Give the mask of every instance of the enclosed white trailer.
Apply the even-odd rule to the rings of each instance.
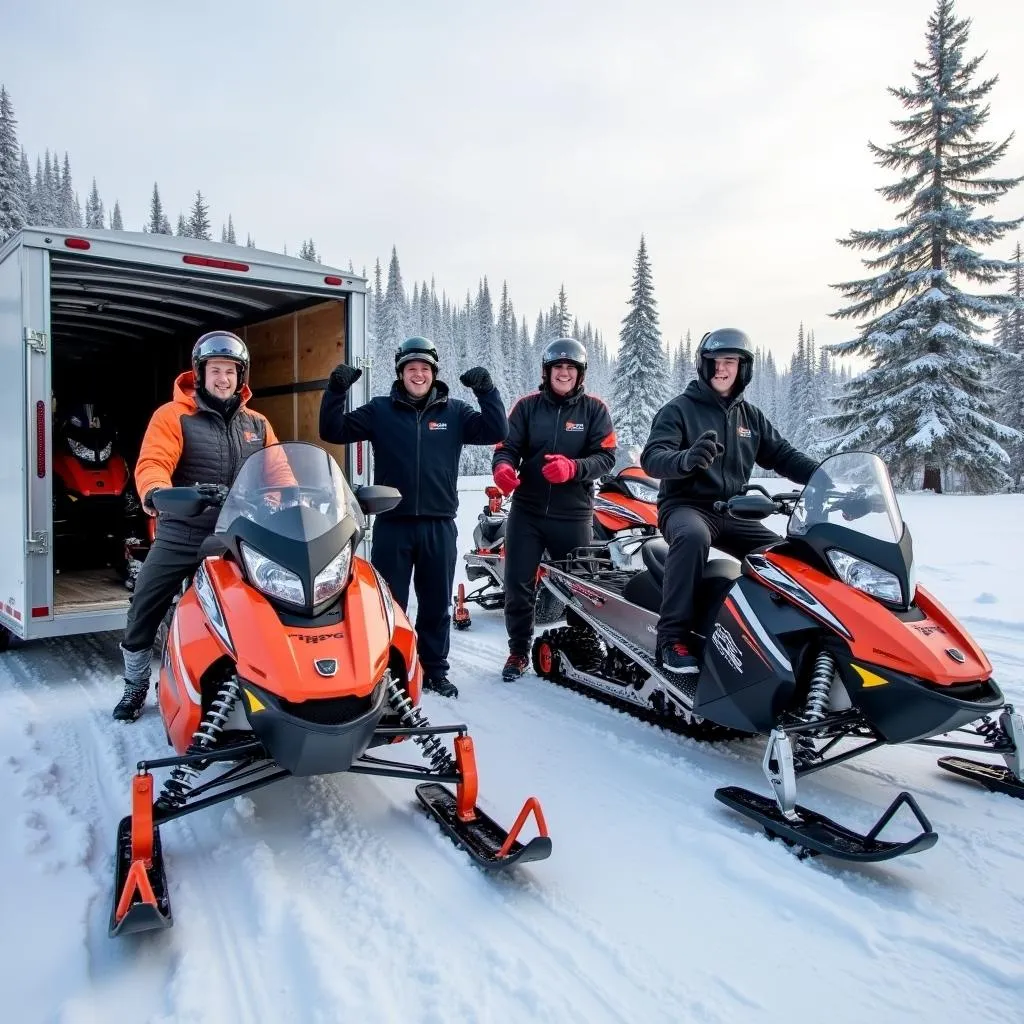
[[[123,629],[130,595],[112,570],[55,571],[53,556],[52,402],[81,395],[84,402],[99,392],[116,407],[121,439],[131,468],[150,414],[170,398],[175,375],[189,368],[192,344],[205,330],[230,329],[246,339],[251,355],[252,406],[269,417],[280,440],[319,441],[317,421],[321,395],[331,368],[342,360],[359,367],[366,364],[366,281],[359,276],[307,261],[247,247],[157,234],[96,230],[25,228],[0,247],[0,650],[15,636],[28,639]],[[329,446],[353,485],[369,482],[369,452],[357,446]],[[369,398],[366,372],[351,395],[357,404]]]

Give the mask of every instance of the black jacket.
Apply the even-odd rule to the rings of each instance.
[[[395,487],[402,493],[402,501],[392,511],[381,514],[381,518],[420,516],[455,518],[458,507],[458,466],[464,444],[494,444],[505,439],[509,425],[498,389],[494,388],[479,397],[481,412],[475,411],[468,403],[449,397],[448,385],[436,380],[424,408],[416,409],[397,380],[388,396],[378,396],[351,412],[345,413],[347,393],[337,393],[328,386],[321,403],[319,428],[322,441],[345,444],[366,440],[373,446],[375,484]]]
[[[592,517],[594,502],[593,481],[613,468],[617,441],[608,408],[603,401],[580,390],[560,400],[545,385],[540,390],[519,399],[510,411],[508,438],[496,446],[492,462],[492,470],[505,461],[519,471],[521,483],[512,494],[512,506],[533,514],[559,519],[581,520]],[[576,476],[565,484],[551,484],[542,475],[546,454],[562,454],[577,461]]]
[[[788,443],[759,409],[739,396],[724,400],[702,379],[691,381],[684,391],[661,408],[655,417],[647,443],[641,454],[641,466],[650,476],[661,479],[658,504],[660,517],[675,506],[711,507],[715,501],[723,501],[738,494],[748,482],[755,463],[800,484],[807,483],[818,463]],[[682,454],[707,430],[715,430],[725,450],[708,469],[682,472]]]

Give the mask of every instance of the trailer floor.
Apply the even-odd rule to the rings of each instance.
[[[128,605],[129,593],[115,571],[108,567],[97,569],[60,571],[54,578],[54,610],[55,614],[109,609]]]

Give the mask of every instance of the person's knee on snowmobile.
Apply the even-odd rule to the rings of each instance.
[[[508,682],[522,675],[526,668],[534,624],[536,574],[545,548],[553,560],[565,559],[573,549],[592,542],[594,499],[593,482],[613,468],[617,443],[611,418],[605,402],[583,391],[588,353],[576,338],[560,338],[547,345],[542,356],[542,382],[538,391],[520,398],[510,412],[508,438],[496,447],[492,462],[493,480],[505,495],[512,494],[505,539],[505,621],[510,651],[501,676]]]
[[[219,506],[248,454],[278,442],[269,420],[246,406],[252,394],[248,386],[249,354],[243,340],[227,331],[214,331],[201,336],[192,349],[191,370],[180,374],[174,383],[173,400],[157,408],[146,430],[135,469],[135,485],[146,514],[156,516],[152,496],[162,488],[196,485],[211,504],[202,514],[185,520],[163,514],[158,517],[154,542],[138,574],[121,646],[124,662],[124,694],[113,711],[114,718],[132,722],[140,716],[150,685],[152,649],[159,627],[184,579],[197,569],[200,544],[214,531]]]
[[[700,668],[689,647],[697,589],[712,545],[741,560],[750,552],[780,539],[776,534],[759,523],[730,518],[713,510],[714,502],[725,501],[741,493],[755,464],[805,485],[819,463],[786,442],[760,409],[742,398],[753,374],[754,350],[745,332],[725,327],[705,334],[696,352],[697,378],[658,412],[640,459],[643,470],[661,481],[658,504],[659,528],[670,546],[664,574],[657,640],[659,664],[673,673],[696,673]]]
[[[487,369],[474,366],[462,374],[459,382],[472,390],[480,406],[479,412],[466,402],[449,397],[449,386],[439,379],[439,356],[433,342],[420,336],[403,340],[395,354],[395,381],[388,396],[378,396],[350,412],[345,411],[348,393],[363,371],[340,363],[332,372],[320,408],[320,436],[325,442],[343,444],[369,441],[374,453],[374,484],[396,487],[403,496],[397,507],[376,517],[370,558],[404,611],[407,607],[411,581],[417,595],[417,651],[424,670],[424,687],[446,697],[458,697],[458,689],[448,680],[451,614],[450,602],[457,556],[458,465],[464,445],[492,445],[503,440],[509,429],[504,405]]]

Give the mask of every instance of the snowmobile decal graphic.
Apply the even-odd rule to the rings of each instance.
[[[712,640],[715,646],[719,652],[737,673],[743,674],[742,654],[733,637],[721,623],[715,623]]]

